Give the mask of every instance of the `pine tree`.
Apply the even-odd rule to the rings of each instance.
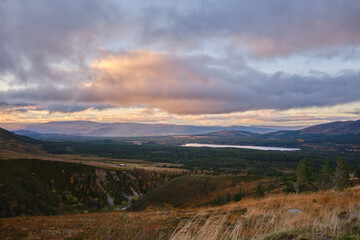
[[[357,179],[359,185],[360,183],[360,164],[359,164],[357,169],[355,173],[355,177],[356,176],[358,180]]]
[[[227,203],[231,201],[231,197],[229,192],[228,191],[225,197],[225,203]]]
[[[265,197],[264,196],[264,191],[262,187],[262,185],[263,184],[259,183],[256,190],[256,196],[254,197],[259,198]]]
[[[338,157],[337,160],[337,165],[335,170],[334,181],[334,189],[337,191],[341,190],[348,186],[349,184],[349,177],[350,179],[349,173],[349,169],[345,161],[340,157]]]
[[[320,171],[319,182],[318,189],[321,191],[329,189],[331,187],[332,183],[331,179],[332,179],[333,174],[332,170],[329,165],[328,162],[329,161],[325,161]]]
[[[241,200],[241,199],[245,197],[245,191],[242,189],[240,189],[239,192],[234,195],[233,200],[237,202]]]
[[[296,181],[293,185],[296,193],[297,195],[300,191],[311,188],[312,185],[311,180],[311,172],[307,159],[302,159],[304,160],[301,160],[297,167],[296,172]]]

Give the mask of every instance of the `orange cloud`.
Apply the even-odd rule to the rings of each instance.
[[[216,114],[265,109],[276,109],[280,110],[316,106],[328,106],[360,100],[358,94],[353,91],[349,91],[349,86],[353,89],[359,86],[358,77],[359,73],[351,72],[337,76],[318,75],[310,76],[295,76],[283,74],[266,75],[254,70],[243,69],[239,71],[237,69],[227,70],[222,64],[217,65],[212,58],[181,57],[168,53],[144,50],[118,55],[105,55],[92,65],[95,81],[85,85],[76,93],[77,97],[76,101],[85,103],[108,104],[121,107],[140,106],[151,108],[158,108],[169,113],[182,114]],[[335,92],[341,99],[333,98]]]
[[[202,96],[202,89],[212,88],[213,82],[206,77],[192,70],[191,66],[183,61],[177,59],[166,53],[152,52],[145,50],[141,51],[136,51],[123,55],[112,55],[106,56],[96,62],[91,66],[97,71],[97,80],[91,85],[87,84],[83,89],[82,99],[88,101],[105,102],[122,106],[146,105],[151,108],[157,107],[172,113],[201,113],[209,111],[209,104],[214,108],[217,104],[220,110],[224,111],[224,102],[220,99],[213,99],[212,97]]]

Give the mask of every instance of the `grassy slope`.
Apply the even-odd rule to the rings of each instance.
[[[360,189],[358,185],[357,187],[340,192],[336,192],[332,191],[297,195],[293,194],[285,195],[281,194],[272,196],[258,200],[246,199],[238,203],[233,203],[217,209],[209,209],[205,210],[189,221],[185,221],[182,227],[178,228],[171,239],[186,239],[270,239],[312,239],[316,240],[331,239],[360,239],[360,207],[358,204],[360,200]],[[295,213],[289,212],[289,209],[299,209],[301,213]],[[349,238],[341,238],[345,236]]]
[[[283,194],[273,195],[260,199],[247,198],[239,202],[217,207],[186,210],[152,210],[137,212],[124,212],[100,213],[43,217],[21,217],[2,219],[0,226],[0,238],[5,239],[122,239],[145,239],[149,240],[162,239],[210,239],[256,239],[283,240],[308,239],[317,240],[332,239],[353,240],[360,239],[360,205],[360,188],[358,186],[341,192],[335,192],[331,191],[298,195],[292,194],[285,195]],[[302,213],[297,215],[287,211],[294,208],[300,209]]]
[[[228,192],[232,198],[239,190],[241,188],[245,190],[247,196],[254,195],[255,190],[261,177],[255,176],[210,176],[188,175],[186,176],[178,177],[153,190],[133,204],[133,209],[137,210],[141,210],[151,206],[156,207],[170,206],[177,208],[184,208],[204,206],[211,205],[211,203],[218,195],[225,196]],[[262,181],[269,182],[269,179],[262,179]],[[265,189],[268,184],[267,182],[264,186]]]

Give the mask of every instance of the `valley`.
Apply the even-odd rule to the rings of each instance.
[[[120,234],[125,239],[197,239],[210,238],[247,239],[251,236],[256,236],[260,239],[323,239],[327,237],[331,239],[359,239],[359,210],[356,203],[359,199],[359,147],[357,134],[327,134],[319,133],[321,127],[313,127],[317,132],[312,134],[307,131],[282,131],[262,134],[232,130],[189,135],[132,137],[57,138],[50,140],[33,139],[0,129],[0,177],[1,237],[5,239],[62,239],[64,235],[69,239],[92,239],[103,238],[112,239]],[[346,169],[346,180],[334,180],[341,166]],[[237,144],[255,145],[255,149],[235,148]],[[299,181],[301,170],[306,178]],[[284,149],[299,149],[295,151],[278,151]],[[340,187],[341,191],[330,190]]]
[[[152,1],[130,0],[0,0],[0,240],[360,240],[360,0],[210,0],[158,0]]]

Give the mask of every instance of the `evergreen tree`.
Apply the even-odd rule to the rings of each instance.
[[[231,201],[231,197],[229,192],[228,191],[225,197],[225,203],[227,203]]]
[[[218,197],[212,201],[212,204],[215,205],[223,205],[231,201],[231,197],[229,193],[229,192],[223,197],[220,195],[216,196]]]
[[[274,190],[275,186],[274,187],[273,183],[270,183],[268,186],[267,191],[270,192],[273,190]]]
[[[302,159],[304,160],[301,160],[297,167],[295,174],[296,174],[296,181],[293,185],[296,193],[297,194],[301,191],[308,189],[311,189],[312,185],[311,180],[311,170],[308,164],[308,163],[307,159]]]
[[[321,191],[329,189],[331,187],[332,183],[333,172],[328,163],[328,161],[325,161],[320,171],[319,180],[319,181],[318,189]]]
[[[245,197],[245,191],[242,189],[240,189],[239,192],[234,195],[233,200],[237,202],[241,200],[241,199]]]
[[[355,172],[355,176],[357,177],[358,184],[360,184],[360,164],[359,164]]]
[[[264,196],[264,191],[262,187],[262,183],[259,183],[256,190],[256,196],[254,197],[259,198],[265,197]]]
[[[343,189],[349,185],[349,177],[350,179],[349,173],[349,169],[345,161],[340,157],[338,157],[337,160],[337,165],[335,170],[334,179],[334,188],[337,192],[338,191]]]

